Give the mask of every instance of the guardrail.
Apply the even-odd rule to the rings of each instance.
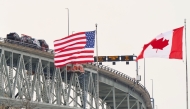
[[[54,50],[52,49],[45,49],[42,47],[37,47],[37,45],[33,44],[26,43],[19,41],[12,40],[5,38],[1,38],[0,36],[0,41],[5,43],[9,43],[16,44],[26,47],[31,47],[29,48],[37,49],[41,51],[48,52],[46,53],[54,54]]]

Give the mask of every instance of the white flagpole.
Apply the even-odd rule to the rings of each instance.
[[[185,43],[185,48],[186,62],[186,108],[188,109],[188,73],[187,60],[187,48],[186,35],[186,18],[184,21],[184,29]]]

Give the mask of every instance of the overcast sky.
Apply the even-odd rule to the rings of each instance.
[[[0,37],[6,37],[6,34],[10,32],[16,32],[19,34],[26,34],[38,39],[45,39],[51,48],[53,49],[53,40],[65,37],[68,33],[67,23],[67,10],[64,8],[69,8],[70,12],[70,33],[74,32],[95,30],[95,23],[98,23],[98,49],[99,55],[131,55],[133,54],[138,55],[142,49],[143,45],[148,42],[161,33],[184,25],[184,19],[187,18],[187,47],[190,48],[189,40],[190,26],[190,5],[189,7],[190,1],[186,0],[0,0]],[[185,61],[153,58],[146,59],[146,87],[152,96],[152,83],[150,79],[153,79],[153,96],[155,100],[155,105],[157,105],[159,109],[186,109],[186,102]],[[135,62],[131,62],[129,66],[121,62],[114,66],[109,63],[103,63],[104,65],[108,65],[132,77],[136,76],[135,67]],[[139,73],[142,77],[141,84],[144,84],[144,67],[143,60],[139,60]],[[190,51],[188,48],[188,55],[190,55]],[[190,56],[188,60],[190,66]]]

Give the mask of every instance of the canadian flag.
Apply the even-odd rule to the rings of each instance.
[[[183,30],[184,26],[177,28],[167,32],[163,33],[162,33],[155,38],[147,44],[144,45],[143,49],[140,54],[137,58],[136,60],[138,60],[144,58],[158,57],[160,58],[177,59],[182,59],[183,57],[183,52],[182,48],[183,42],[182,44],[183,36]]]

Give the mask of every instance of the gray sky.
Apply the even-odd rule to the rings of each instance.
[[[187,44],[189,41],[189,37],[190,29],[189,31],[190,19],[189,8],[190,1],[186,0],[103,0],[33,0],[0,0],[0,37],[6,37],[6,34],[10,32],[16,32],[20,34],[26,34],[39,39],[45,39],[53,50],[53,40],[54,40],[67,36],[67,10],[64,8],[69,8],[70,12],[70,33],[74,32],[94,30],[96,22],[98,25],[98,37],[99,55],[129,55],[133,54],[138,55],[142,49],[143,45],[151,40],[161,33],[184,25],[184,19],[187,18]],[[155,99],[155,105],[157,105],[159,109],[186,109],[186,102],[185,63],[181,60],[172,60],[156,58],[148,58],[146,61],[146,87],[152,96],[152,84],[150,79],[153,79],[153,95]],[[131,61],[130,65],[125,65],[125,63],[118,63],[114,66],[109,63],[104,63],[104,65],[108,65],[132,77],[136,76],[135,67],[135,63]],[[142,77],[141,83],[144,84],[143,60],[139,60],[139,73]],[[190,57],[188,61],[190,65]],[[190,52],[188,48],[188,55]],[[186,45],[190,48],[189,44]]]

